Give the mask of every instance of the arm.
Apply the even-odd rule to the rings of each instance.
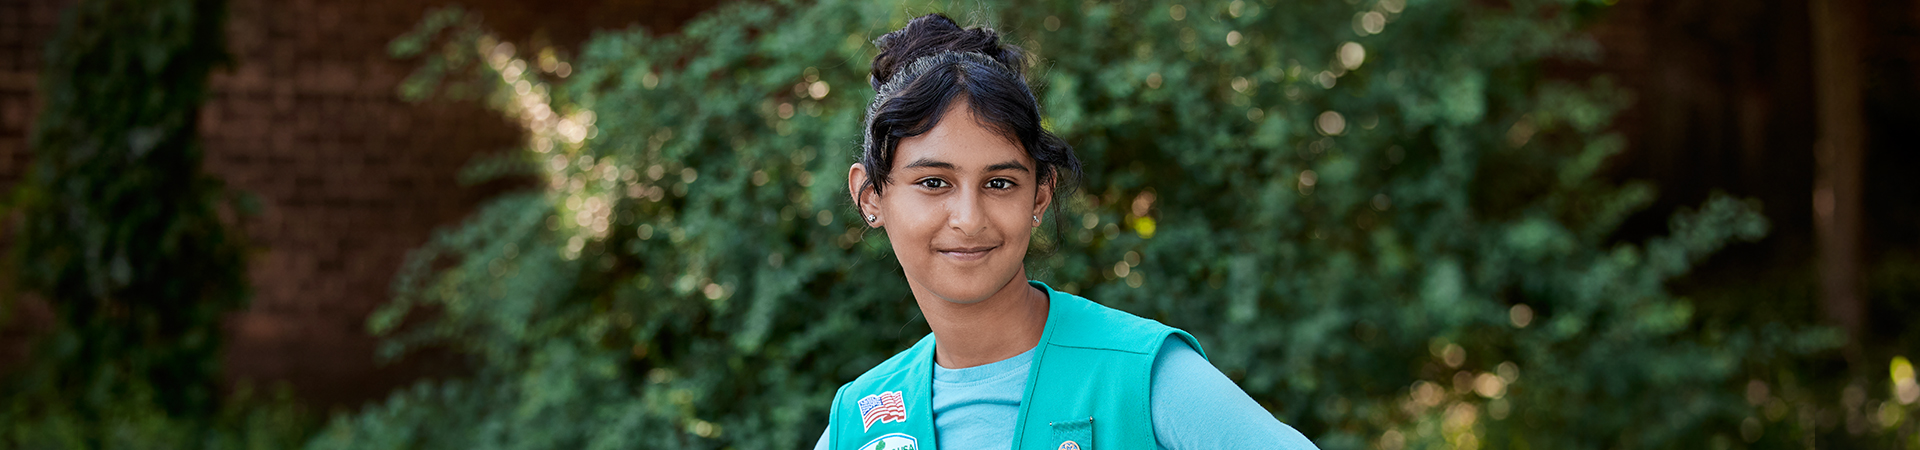
[[[1154,363],[1151,384],[1152,423],[1160,448],[1174,450],[1203,449],[1255,449],[1278,448],[1290,450],[1317,450],[1316,446],[1297,431],[1280,422],[1190,346],[1177,337],[1168,337]]]

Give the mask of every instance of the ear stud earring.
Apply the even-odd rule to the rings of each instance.
[[[877,216],[872,214],[870,214],[865,217],[865,221],[870,224],[872,224],[877,220]]]

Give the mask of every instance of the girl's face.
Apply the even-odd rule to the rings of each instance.
[[[914,292],[924,299],[926,293],[951,303],[970,304],[983,300],[1013,284],[1024,285],[1024,256],[1038,217],[1051,200],[1037,176],[1037,164],[1017,143],[979,124],[964,100],[953,102],[935,127],[923,135],[903,139],[896,148],[890,180],[883,196],[868,190],[855,198],[864,215],[878,216],[873,225],[883,228]],[[850,186],[857,187],[870,174],[857,163],[849,173]]]

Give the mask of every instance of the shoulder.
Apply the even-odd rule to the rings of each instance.
[[[1153,430],[1162,449],[1211,449],[1278,448],[1292,450],[1310,450],[1318,448],[1298,431],[1280,421],[1228,378],[1184,340],[1166,338],[1154,363],[1150,390]]]
[[[1215,367],[1187,341],[1168,335],[1161,343],[1153,364],[1153,382],[1156,387],[1166,386],[1179,390],[1219,383],[1202,383],[1199,381],[1218,381],[1214,378],[1224,379],[1224,375]]]
[[[1048,291],[1054,319],[1048,324],[1051,344],[1059,346],[1110,350],[1151,355],[1160,351],[1163,342],[1174,336],[1196,350],[1200,346],[1188,333],[1160,322],[1106,306],[1080,296],[1053,290],[1035,281],[1035,286]]]

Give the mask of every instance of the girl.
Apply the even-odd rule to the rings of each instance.
[[[847,175],[850,195],[867,225],[884,231],[933,334],[840,388],[831,406],[830,424],[815,449],[1146,449],[1315,448],[1306,438],[1273,417],[1206,360],[1197,341],[1187,333],[1028,280],[1024,266],[1030,236],[1056,198],[1067,195],[1081,167],[1070,146],[1042,128],[1036,100],[1023,78],[1024,56],[1018,47],[1002,44],[991,28],[964,29],[942,14],[925,15],[875,41],[881,51],[872,64],[871,81],[877,93],[867,112],[864,148]]]

